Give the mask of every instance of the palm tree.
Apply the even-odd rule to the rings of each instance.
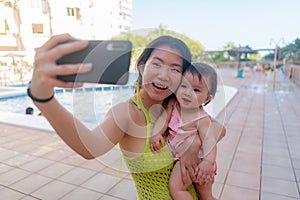
[[[1,18],[3,17],[3,20],[6,20],[8,26],[11,33],[10,34],[15,38],[16,44],[16,49],[13,50],[24,50],[24,46],[22,40],[22,38],[20,32],[20,28],[21,22],[19,6],[18,7],[19,0],[14,0],[13,2],[11,1],[2,1],[5,12]],[[14,18],[12,19],[11,20],[11,15]]]
[[[12,6],[14,19],[17,29],[18,32],[16,33],[15,38],[16,36],[16,41],[18,50],[25,50],[24,44],[23,43],[22,36],[20,31],[21,21],[19,5],[17,4],[19,4],[19,0],[14,0],[14,4]]]
[[[46,0],[46,7],[48,15],[49,25],[49,36],[51,37],[53,35],[52,20],[52,15],[51,8],[49,0]]]

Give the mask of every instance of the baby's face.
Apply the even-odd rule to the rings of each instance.
[[[200,81],[197,75],[193,75],[192,73],[188,72],[187,71],[184,75],[182,82],[179,87],[176,93],[177,100],[178,100],[182,108],[186,108],[191,109],[199,108],[201,105],[205,104],[209,96],[209,91],[207,85],[207,80],[204,76]]]

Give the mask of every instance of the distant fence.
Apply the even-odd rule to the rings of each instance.
[[[266,68],[271,66],[273,65],[273,61],[241,61],[240,64],[241,64],[241,68],[248,67],[253,68],[255,66],[261,66],[266,67]],[[230,61],[228,62],[217,62],[215,63],[217,67],[221,68],[228,67],[233,68],[237,68],[238,64],[238,62],[236,61]],[[280,64],[279,61],[278,64]]]
[[[287,63],[288,64],[284,64],[284,67],[288,77],[291,79],[300,87],[300,65],[296,65]],[[241,64],[241,68],[248,67],[252,70],[255,66],[259,66],[263,68],[267,68],[275,66],[273,61],[241,61],[240,64]],[[237,68],[238,64],[238,62],[234,61],[230,62],[217,62],[215,63],[217,67],[221,68],[228,67],[233,68]],[[278,65],[283,64],[282,62],[278,61],[277,64]]]
[[[286,64],[285,66],[287,73],[288,77],[294,81],[299,87],[300,85],[300,65]]]

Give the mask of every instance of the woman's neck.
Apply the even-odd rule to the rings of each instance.
[[[161,113],[162,111],[162,107],[163,101],[159,101],[151,98],[145,91],[141,89],[140,92],[140,102],[151,114],[152,115],[157,118]]]

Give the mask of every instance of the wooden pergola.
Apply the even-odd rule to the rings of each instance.
[[[255,50],[245,47],[236,47],[238,48],[233,48],[229,50],[220,50],[210,51],[206,51],[206,53],[213,54],[211,53],[224,52],[228,52],[230,54],[235,54],[236,59],[238,62],[237,71],[239,71],[241,67],[241,59],[242,55],[245,55],[246,58],[248,54],[255,54],[259,52],[260,51],[275,51],[275,49],[269,48],[259,49],[255,49]]]
[[[253,50],[249,48],[245,47],[237,47],[239,48],[234,48],[226,51],[231,54],[235,54],[236,56],[236,58],[238,62],[237,70],[239,71],[241,66],[241,56],[244,54],[246,58],[248,54],[257,54],[257,50]]]

